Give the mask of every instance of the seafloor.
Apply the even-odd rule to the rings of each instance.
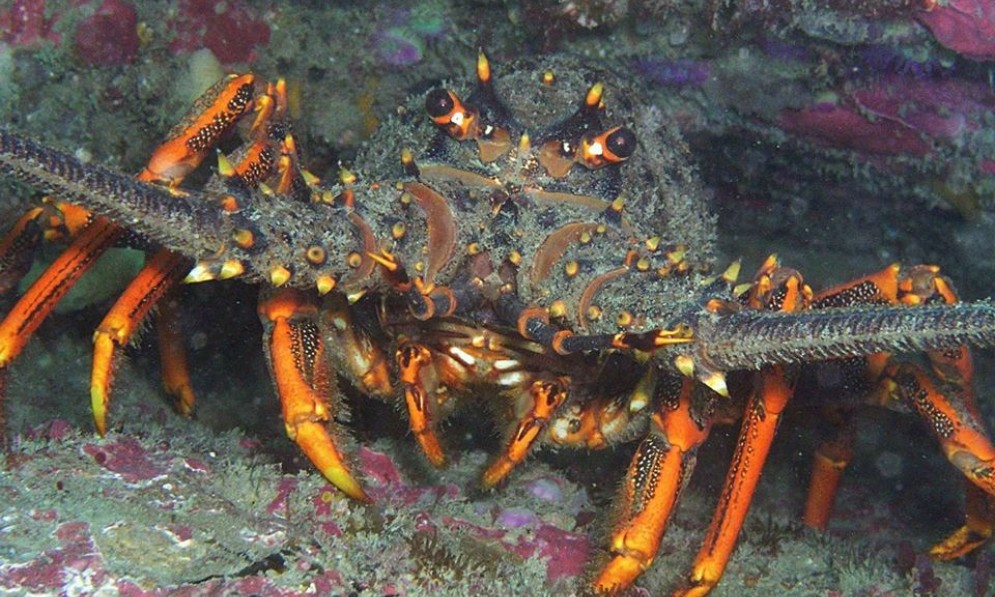
[[[929,12],[912,0],[572,2],[549,0],[295,3],[195,0],[166,3],[117,0],[4,0],[0,2],[0,117],[4,124],[112,167],[134,172],[199,90],[225,71],[252,69],[267,77],[286,76],[294,89],[296,129],[312,171],[333,172],[406,97],[444,79],[468,77],[478,47],[486,47],[496,66],[522,56],[577,55],[631,75],[682,130],[719,218],[721,263],[742,255],[747,273],[774,251],[818,288],[897,262],[939,264],[968,300],[991,296],[995,277],[993,202],[995,191],[995,106],[992,89],[995,11],[987,1],[942,0]],[[154,340],[143,338],[118,368],[108,436],[95,436],[89,414],[89,340],[122,271],[113,267],[48,321],[10,369],[4,412],[9,449],[0,477],[0,594],[87,595],[335,594],[340,595],[581,595],[589,564],[603,549],[611,499],[634,446],[624,444],[604,453],[564,452],[533,457],[501,490],[480,494],[473,481],[497,444],[487,426],[467,415],[446,426],[447,440],[459,454],[445,471],[429,470],[393,409],[351,395],[356,456],[374,503],[359,506],[328,486],[285,437],[261,349],[252,288],[234,282],[189,289],[184,323],[199,402],[195,420],[180,419],[169,407],[158,383]],[[714,595],[994,595],[991,545],[960,561],[939,564],[923,554],[963,522],[961,480],[924,426],[907,415],[871,409],[860,419],[858,453],[846,473],[828,533],[820,535],[800,525],[800,515],[817,426],[808,412],[791,413],[783,424],[734,556]],[[737,432],[719,427],[700,454],[698,467],[654,563],[628,594],[656,596],[681,585],[709,521]],[[978,355],[978,396],[990,429],[995,421],[993,355]],[[0,227],[5,228],[33,195],[27,189],[0,182]],[[951,40],[934,22],[955,9],[971,46]]]

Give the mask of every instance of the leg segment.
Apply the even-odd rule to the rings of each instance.
[[[681,595],[705,595],[718,583],[728,562],[741,530],[783,411],[793,394],[794,384],[782,367],[771,367],[760,372],[756,388],[747,403],[735,454],[721,494],[719,504],[689,577],[692,586]]]
[[[409,425],[427,459],[438,468],[444,466],[446,459],[437,435],[435,427],[440,419],[439,406],[448,399],[448,393],[445,387],[440,384],[438,375],[434,365],[431,351],[423,345],[412,342],[405,342],[398,349],[396,355],[400,373],[399,377],[404,386],[404,396],[409,416]]]
[[[294,441],[328,480],[346,494],[360,501],[370,500],[354,477],[329,429],[334,426],[334,409],[337,405],[325,398],[330,395],[337,399],[335,379],[327,363],[324,344],[317,322],[318,313],[317,304],[306,294],[298,290],[285,289],[260,298],[259,313],[264,326],[264,344],[273,380],[282,405],[283,417],[288,436]]]
[[[813,461],[813,468],[811,473],[803,519],[806,525],[819,531],[825,531],[830,516],[840,480],[845,469],[853,456],[853,447],[856,440],[852,409],[842,409],[838,412],[832,412],[830,416],[834,419],[834,436],[817,446]]]
[[[482,483],[485,488],[492,488],[502,481],[514,467],[524,460],[535,440],[541,436],[554,412],[566,400],[570,379],[562,377],[554,379],[539,379],[532,381],[520,395],[518,410],[523,412],[517,416],[517,423],[508,439],[504,450],[487,469],[483,474]]]
[[[93,216],[81,208],[55,201],[54,205],[60,220],[57,226],[49,226],[52,236],[67,236],[75,239],[21,298],[0,324],[0,371],[4,371],[11,361],[18,355],[42,321],[51,313],[57,303],[102,254],[123,236],[123,229],[106,218]],[[171,131],[170,136],[155,152],[137,178],[142,181],[164,183],[174,186],[196,167],[217,143],[253,105],[256,81],[254,75],[231,76],[215,86],[197,102],[182,123]],[[153,258],[154,268],[143,272],[103,322],[95,337],[95,355],[91,394],[97,428],[102,434],[106,427],[106,412],[114,348],[123,344],[166,289],[173,284],[179,257],[161,255]],[[19,245],[31,236],[31,223],[23,218],[0,247],[0,255],[15,256],[22,249]],[[5,256],[0,273],[0,284],[9,285],[9,274],[23,265],[17,259],[9,263]],[[46,216],[46,208],[39,212],[32,210],[25,218],[31,219]],[[184,385],[176,380],[169,385]]]
[[[0,324],[0,368],[6,368],[19,354],[33,334],[59,301],[107,248],[111,247],[122,235],[122,229],[105,218],[97,216],[73,242],[31,286],[19,300]]]
[[[110,398],[110,389],[115,352],[129,342],[141,322],[160,298],[180,282],[189,269],[189,261],[182,256],[162,248],[155,253],[118,299],[97,328],[93,338],[94,346],[93,363],[91,371],[91,402],[96,429],[100,435],[106,434],[106,413]]]
[[[611,537],[611,560],[599,571],[592,584],[595,592],[612,593],[627,587],[654,562],[663,535],[682,492],[694,469],[697,449],[707,438],[710,428],[710,420],[700,415],[693,399],[694,381],[668,377],[661,381],[658,391],[662,393],[660,405],[651,418],[651,431],[637,449],[623,483],[619,518]]]
[[[981,488],[969,481],[965,481],[965,524],[945,539],[931,548],[930,555],[935,558],[946,561],[956,559],[969,554],[992,540],[995,535],[995,496],[984,492]]]
[[[0,242],[0,294],[5,294],[15,287],[27,272],[34,257],[34,249],[41,240],[42,228],[39,220],[45,213],[45,207],[36,207],[23,214]]]
[[[174,408],[183,416],[192,416],[195,403],[195,396],[191,385],[183,338],[180,332],[180,305],[178,293],[173,292],[159,301],[159,309],[156,315],[155,323],[160,359],[161,374],[165,391],[174,398]]]
[[[866,356],[866,380],[870,388],[864,401],[872,404],[916,412],[938,438],[947,457],[966,477],[966,524],[931,550],[933,556],[942,559],[951,559],[965,555],[991,539],[995,526],[995,449],[984,428],[974,395],[972,357],[966,346],[948,350],[928,352],[921,360],[894,360],[883,354]],[[813,301],[815,307],[842,306],[863,302],[907,305],[952,304],[959,301],[948,280],[940,275],[938,267],[921,265],[901,270],[895,265],[870,276],[816,295]],[[805,513],[805,523],[819,529],[825,528],[839,477],[851,455],[852,429],[846,421],[839,441],[825,445],[817,455]]]
[[[746,404],[736,450],[720,496],[719,503],[689,576],[690,587],[678,595],[705,595],[715,587],[724,572],[741,530],[776,432],[782,414],[794,392],[795,374],[782,365],[763,368],[756,376],[755,386]],[[753,285],[743,299],[747,306],[752,309],[786,312],[800,311],[808,308],[813,292],[803,282],[800,274],[795,270],[781,267],[775,257],[771,256],[764,263],[755,277]]]

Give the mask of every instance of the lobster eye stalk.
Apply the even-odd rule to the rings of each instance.
[[[628,159],[634,153],[637,143],[635,134],[632,130],[622,126],[618,126],[596,135],[586,135],[582,137],[578,149],[577,161],[590,169],[597,169],[607,165],[620,163]]]
[[[452,138],[460,141],[478,137],[478,115],[476,110],[465,105],[453,91],[442,88],[436,88],[429,92],[425,101],[425,109],[435,124],[444,130]]]

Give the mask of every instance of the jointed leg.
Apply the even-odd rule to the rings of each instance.
[[[99,435],[106,434],[106,414],[109,401],[115,351],[128,343],[142,321],[159,299],[177,285],[189,270],[189,261],[178,254],[163,249],[156,252],[118,299],[99,325],[93,337],[94,346],[93,363],[91,371],[91,402],[95,424]]]
[[[448,390],[440,382],[431,351],[423,345],[412,342],[405,342],[398,349],[396,355],[399,368],[400,381],[404,384],[404,396],[409,418],[410,428],[427,459],[435,466],[441,468],[445,463],[446,459],[436,432],[436,426],[440,419],[439,407],[448,400]]]
[[[827,416],[833,418],[834,432],[832,437],[824,441],[817,447],[814,457],[803,518],[804,524],[819,531],[825,531],[829,520],[842,474],[852,458],[855,435],[852,409],[841,409],[827,412]]]
[[[504,479],[512,469],[525,459],[532,445],[541,435],[554,412],[566,399],[570,380],[564,377],[555,379],[537,379],[528,384],[527,388],[519,394],[520,410],[526,411],[519,415],[513,431],[508,438],[505,448],[483,474],[482,481],[483,486],[489,488],[494,487]]]
[[[794,391],[794,383],[781,367],[771,367],[760,372],[756,388],[747,403],[735,454],[720,497],[718,506],[689,577],[691,587],[679,595],[706,595],[719,581],[735,546],[758,483],[782,414]]]
[[[707,439],[711,422],[699,412],[701,405],[693,396],[695,381],[668,377],[660,381],[661,400],[656,412],[652,415],[650,432],[637,449],[623,483],[622,508],[611,538],[611,560],[600,570],[592,584],[597,592],[610,593],[626,588],[653,563],[668,523],[694,468],[697,449]]]
[[[362,487],[354,477],[329,429],[334,423],[334,408],[339,406],[325,397],[339,398],[333,372],[329,368],[321,333],[317,323],[318,311],[317,304],[304,292],[286,288],[260,298],[259,313],[264,326],[264,344],[272,376],[281,404],[287,434],[301,449],[328,480],[346,494],[357,500],[369,501]]]

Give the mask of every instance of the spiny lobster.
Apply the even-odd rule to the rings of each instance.
[[[995,344],[995,307],[987,302],[958,304],[949,282],[933,267],[891,268],[815,294],[796,272],[769,258],[751,283],[735,286],[738,265],[709,277],[715,226],[678,135],[658,110],[638,104],[639,92],[613,73],[564,59],[512,65],[497,79],[481,53],[472,90],[440,87],[398,109],[357,159],[360,168],[327,185],[302,167],[282,83],[266,84],[253,74],[232,75],[207,92],[134,180],[5,130],[0,133],[0,166],[7,175],[58,196],[25,214],[0,245],[0,288],[19,279],[40,236],[68,236],[72,244],[0,322],[0,379],[55,304],[103,250],[120,243],[137,243],[150,253],[147,263],[96,331],[91,395],[97,430],[104,434],[114,356],[154,307],[180,283],[238,278],[260,286],[259,313],[265,328],[264,344],[288,433],[329,481],[357,501],[368,499],[340,446],[343,429],[333,421],[340,402],[336,375],[367,395],[402,402],[413,434],[431,464],[445,465],[438,423],[475,394],[495,403],[505,429],[504,448],[482,474],[482,485],[495,488],[538,444],[594,448],[640,439],[622,486],[620,516],[610,540],[610,556],[593,577],[592,588],[608,593],[627,587],[653,562],[671,514],[694,467],[695,454],[714,423],[742,418],[741,438],[719,506],[683,594],[704,594],[717,584],[735,544],[781,413],[792,396],[800,363],[837,368],[845,398],[834,404],[841,434],[819,450],[806,516],[808,524],[823,528],[848,451],[852,404],[870,403],[914,410],[929,423],[947,456],[969,480],[968,524],[935,549],[942,558],[964,554],[990,538],[994,524],[995,452],[975,409],[968,348]],[[166,385],[185,414],[194,408],[180,339],[170,332],[171,307],[158,312]],[[240,150],[221,158],[216,172],[202,190],[180,189],[179,184],[243,119],[252,121]]]

